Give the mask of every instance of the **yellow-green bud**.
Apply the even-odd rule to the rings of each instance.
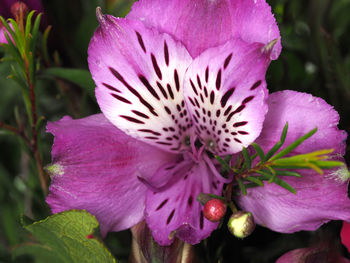
[[[231,233],[235,236],[239,238],[244,238],[248,236],[253,232],[255,228],[255,224],[253,216],[250,212],[249,212],[238,211],[231,215],[231,216],[228,222],[228,228]]]

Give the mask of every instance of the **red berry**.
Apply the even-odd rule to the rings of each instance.
[[[216,222],[220,221],[223,216],[225,215],[226,211],[226,205],[222,200],[218,199],[211,199],[204,205],[204,209],[203,211],[204,217],[210,221],[215,222]]]
[[[94,237],[94,235],[90,235],[92,234],[88,235],[85,237],[88,239],[93,239]]]

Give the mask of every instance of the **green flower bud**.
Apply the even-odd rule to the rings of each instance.
[[[228,222],[228,228],[231,233],[235,236],[239,238],[244,238],[248,236],[253,232],[255,228],[255,224],[253,216],[250,212],[249,212],[238,211],[231,215],[231,216]]]

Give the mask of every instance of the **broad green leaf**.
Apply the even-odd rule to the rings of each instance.
[[[53,215],[43,220],[34,223],[25,227],[35,238],[40,244],[23,244],[14,250],[14,256],[17,257],[24,254],[29,254],[34,257],[36,263],[58,262],[66,263],[93,262],[116,262],[110,252],[105,248],[103,244],[94,234],[99,224],[95,217],[84,210],[71,210]]]
[[[95,88],[95,84],[93,80],[89,71],[81,69],[63,68],[50,68],[46,70],[45,69],[44,73],[57,77],[58,77],[71,82],[79,86],[87,92],[91,97],[91,98],[95,99],[95,95],[94,92]]]

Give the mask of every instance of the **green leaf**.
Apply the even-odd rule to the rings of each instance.
[[[252,176],[247,176],[245,179],[256,184],[260,186],[264,186],[263,182],[258,178],[260,177]]]
[[[32,19],[33,16],[35,12],[34,10],[30,12],[27,16],[25,30],[25,38],[27,39],[30,33],[31,33]]]
[[[216,155],[215,156],[216,160],[219,162],[222,167],[221,173],[223,174],[230,171],[231,169],[231,168],[226,160],[226,157],[224,161],[221,157],[220,157]]]
[[[264,161],[269,160],[281,147],[284,144],[286,136],[288,129],[288,123],[286,123],[283,129],[280,139],[270,150],[266,155]]]
[[[79,86],[87,92],[91,97],[91,98],[95,99],[95,95],[94,91],[95,89],[95,84],[93,80],[89,71],[81,69],[63,68],[50,68],[46,70],[45,70],[44,74],[48,74],[53,76],[58,77],[71,82]]]
[[[247,193],[246,188],[242,180],[243,179],[238,178],[237,181],[240,189],[243,195],[246,195]]]
[[[257,144],[255,143],[250,144],[252,145],[252,146],[255,150],[259,157],[261,162],[264,160],[265,160],[265,156],[263,151],[261,147]]]
[[[285,148],[277,154],[268,160],[271,161],[272,161],[280,158],[286,155],[296,148],[298,146],[307,139],[309,138],[317,132],[317,128],[315,128],[306,134],[302,136],[292,143]]]
[[[289,184],[281,179],[277,177],[275,177],[273,181],[273,183],[275,183],[280,186],[292,193],[295,194],[296,194],[296,190]]]
[[[39,221],[25,227],[35,238],[40,244],[35,243],[25,244],[17,247],[13,252],[15,257],[25,254],[29,254],[34,257],[36,263],[58,262],[66,263],[77,262],[117,262],[97,237],[93,236],[95,230],[98,226],[98,222],[94,216],[83,210],[71,210],[53,215],[41,221]]]
[[[39,32],[39,28],[42,14],[40,13],[36,16],[32,30],[32,37],[30,49],[33,53],[35,50],[35,48]]]
[[[242,153],[245,161],[246,167],[248,170],[251,169],[251,163],[252,161],[250,156],[246,148],[244,147],[243,146]]]
[[[302,177],[299,173],[291,171],[281,170],[275,170],[276,175],[281,176],[292,176],[301,178]]]

